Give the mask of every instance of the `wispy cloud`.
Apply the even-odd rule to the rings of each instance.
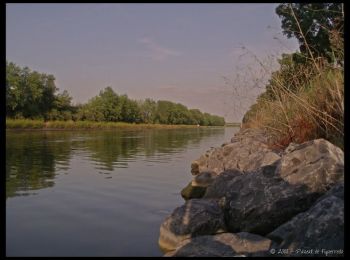
[[[144,44],[148,49],[150,52],[150,58],[157,61],[161,61],[173,56],[180,56],[182,53],[178,51],[162,46],[156,42],[152,39],[147,37],[143,37],[145,38],[140,39],[140,42]]]

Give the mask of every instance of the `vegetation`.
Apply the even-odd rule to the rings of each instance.
[[[6,129],[35,129],[58,130],[65,130],[94,129],[126,129],[130,128],[134,130],[137,129],[164,129],[187,128],[193,128],[198,126],[192,125],[187,125],[183,124],[179,125],[161,124],[154,123],[154,124],[137,123],[115,122],[107,122],[85,121],[76,121],[70,120],[64,121],[58,120],[46,121],[42,120],[24,119],[16,119],[6,118]]]
[[[55,85],[55,79],[53,75],[42,74],[35,71],[31,71],[28,67],[22,68],[11,62],[6,62],[6,116],[10,119],[25,119],[40,120],[31,122],[27,120],[21,120],[16,122],[7,119],[8,127],[16,125],[20,127],[26,126],[35,128],[43,126],[44,122],[50,121],[70,121],[69,123],[63,123],[64,127],[72,125],[74,121],[81,121],[90,123],[80,123],[74,125],[91,125],[91,122],[120,122],[131,123],[189,125],[216,126],[221,126],[225,124],[224,118],[206,113],[203,113],[197,109],[189,109],[185,106],[181,104],[163,100],[155,101],[151,99],[139,100],[138,101],[130,99],[127,95],[118,95],[110,86],[100,91],[99,95],[92,98],[86,104],[72,105],[72,98],[66,90],[61,93],[57,93],[58,89]],[[54,124],[50,122],[49,125]]]
[[[344,75],[343,60],[344,56],[343,37],[344,16],[342,4],[338,3],[327,4],[323,3],[307,4],[288,4],[279,4],[275,11],[282,19],[282,27],[287,37],[295,37],[299,40],[300,51],[292,54],[284,54],[279,61],[280,66],[279,70],[273,73],[266,87],[266,91],[260,95],[243,118],[243,127],[263,127],[269,129],[273,136],[272,145],[276,147],[285,147],[291,142],[299,143],[316,138],[324,138],[343,148],[344,126]]]

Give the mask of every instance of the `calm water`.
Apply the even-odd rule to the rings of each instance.
[[[174,208],[183,204],[180,191],[191,180],[190,163],[212,146],[218,146],[229,140],[238,129],[234,128],[198,128],[200,129],[121,131],[84,131],[60,132],[56,131],[42,132],[6,132],[6,256],[162,256],[158,246],[159,227],[164,218],[171,213]]]

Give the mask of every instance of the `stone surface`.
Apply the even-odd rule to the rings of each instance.
[[[213,171],[205,171],[195,176],[192,182],[192,186],[203,187],[208,187],[214,180],[217,176],[217,174]]]
[[[260,256],[269,255],[269,250],[272,243],[269,239],[256,235],[244,232],[234,234],[232,233],[223,233],[211,236],[201,236],[185,240],[181,242],[175,251],[170,252],[164,256],[181,257],[222,257],[245,256]]]
[[[191,163],[191,172],[194,176],[206,171],[213,171],[217,174],[230,169],[238,169],[244,171],[250,171],[258,169],[260,167],[271,164],[280,159],[280,155],[268,148],[267,144],[268,140],[267,133],[261,130],[253,129],[247,129],[237,133],[231,140],[231,143],[226,143],[220,147],[212,148],[199,158]]]
[[[165,219],[160,228],[160,233],[159,244],[163,251],[167,251],[174,250],[181,241],[185,239],[197,236],[214,234],[225,230],[224,218],[223,213],[217,202],[213,200],[197,199],[191,199],[182,206],[175,209],[172,214]]]
[[[239,132],[231,139],[231,143],[225,143],[220,147],[212,148],[191,164],[193,180],[185,189],[187,199],[195,197],[203,197],[199,199],[190,199],[182,206],[176,209],[164,222],[161,227],[159,245],[170,252],[165,256],[343,256],[344,240],[344,155],[342,150],[322,138],[300,144],[291,143],[284,151],[271,150],[268,146],[269,137],[263,130],[247,129]]]
[[[210,171],[204,171],[206,172],[202,172],[195,176],[193,180],[181,191],[181,196],[186,200],[188,200],[194,198],[202,198],[205,193],[206,189],[214,180],[217,176],[216,172]]]
[[[182,197],[186,200],[188,200],[194,198],[202,198],[204,195],[206,191],[206,187],[197,186],[193,186],[191,181],[186,187],[182,189],[181,194]]]
[[[229,231],[234,232],[244,231],[264,235],[270,232],[299,213],[305,211],[310,208],[315,201],[329,190],[333,186],[338,182],[342,181],[344,177],[343,155],[341,150],[324,140],[316,140],[298,146],[298,148],[292,152],[287,154],[280,160],[271,165],[263,167],[256,171],[249,172],[244,174],[238,171],[229,171],[221,173],[207,189],[204,198],[217,199],[224,210],[226,223]],[[298,161],[294,158],[301,158]]]
[[[204,198],[218,198],[224,210],[226,224],[230,232],[239,232],[244,231],[264,235],[270,232],[274,229],[300,212],[307,210],[316,200],[321,194],[308,192],[307,187],[302,185],[295,186],[291,185],[286,182],[276,174],[276,167],[267,166],[258,171],[238,175],[237,173],[225,172],[218,176],[214,182],[208,189]],[[220,183],[224,184],[222,191],[215,188],[220,187]],[[226,179],[221,180],[222,176]]]
[[[293,149],[287,148],[288,152],[282,157],[279,171],[280,175],[284,180],[293,185],[296,184],[303,184],[308,186],[313,191],[324,189],[322,190],[326,191],[337,182],[344,177],[344,155],[342,150],[324,139],[317,139],[298,145],[292,145]]]
[[[266,236],[279,243],[276,247],[276,251],[280,249],[285,249],[289,256],[343,256],[344,244],[344,183],[339,183],[322,197],[307,211],[299,214]]]

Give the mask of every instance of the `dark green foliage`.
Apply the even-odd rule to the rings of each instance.
[[[23,118],[42,119],[71,119],[70,113],[72,113],[71,98],[66,90],[61,94],[55,94],[58,90],[54,83],[55,79],[53,75],[49,75],[32,71],[27,67],[22,68],[11,62],[6,62],[6,116],[18,118],[25,117]]]
[[[336,62],[338,58],[333,44],[335,34],[337,34],[337,38],[340,39],[344,38],[343,31],[344,22],[343,3],[283,3],[276,8],[276,12],[282,20],[282,26],[283,32],[288,38],[295,37],[299,42],[300,51],[308,57],[310,54],[307,45],[308,45],[314,57],[326,57],[329,61]]]

